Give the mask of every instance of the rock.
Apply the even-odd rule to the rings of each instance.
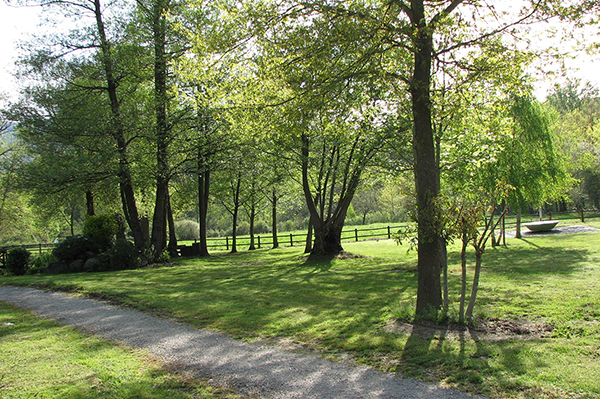
[[[42,270],[43,273],[53,274],[57,274],[68,273],[69,271],[69,265],[66,264],[61,262],[51,262],[45,270]]]
[[[69,272],[75,273],[84,271],[84,267],[85,261],[82,259],[77,259],[75,260],[69,264]]]
[[[83,271],[89,272],[94,271],[98,271],[103,270],[105,265],[104,264],[101,259],[100,259],[96,257],[92,257],[85,261],[85,262],[83,266]]]

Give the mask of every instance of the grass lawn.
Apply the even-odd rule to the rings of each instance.
[[[82,334],[68,327],[61,326],[54,322],[38,318],[31,313],[0,302],[0,397],[4,399],[15,398],[68,398],[72,399],[119,398],[161,399],[166,397],[176,399],[205,398],[236,398],[235,394],[195,381],[185,380],[182,376],[168,371],[157,361],[152,359],[145,353]]]
[[[414,305],[416,289],[416,254],[388,240],[344,244],[345,251],[360,256],[308,263],[300,247],[227,254],[219,253],[211,258],[178,260],[174,266],[106,273],[45,276],[1,277],[0,283],[33,285],[63,289],[122,302],[199,327],[222,331],[243,339],[276,342],[295,348],[318,350],[326,356],[353,360],[405,375],[435,381],[464,390],[501,398],[600,398],[600,236],[600,232],[528,236],[524,240],[508,239],[508,246],[486,251],[477,308],[477,330],[463,331],[452,326],[440,329],[415,329],[401,320]],[[451,299],[451,318],[456,312],[460,278],[458,245],[449,247]]]

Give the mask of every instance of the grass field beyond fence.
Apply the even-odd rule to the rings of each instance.
[[[478,330],[461,330],[452,325],[437,329],[411,326],[403,321],[414,307],[416,288],[416,254],[389,240],[344,243],[345,251],[355,255],[326,261],[308,261],[301,247],[223,254],[204,259],[183,259],[171,266],[105,273],[44,276],[1,277],[0,283],[32,285],[67,290],[118,301],[198,327],[226,332],[241,339],[284,345],[290,349],[316,350],[328,357],[350,359],[386,370],[500,398],[600,398],[600,242],[600,231],[569,234],[528,235],[522,240],[508,238],[507,247],[489,248],[485,255],[475,322]],[[449,246],[451,304],[450,318],[455,320],[460,280],[458,244]],[[600,227],[597,221],[588,226]]]

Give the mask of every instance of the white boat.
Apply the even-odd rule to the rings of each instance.
[[[529,229],[529,230],[534,232],[547,231],[551,230],[560,222],[558,221],[549,220],[547,221],[540,221],[524,223],[523,225]]]

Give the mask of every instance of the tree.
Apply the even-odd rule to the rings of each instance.
[[[359,184],[362,173],[385,143],[384,136],[371,131],[368,126],[370,121],[326,121],[320,120],[310,128],[317,130],[317,134],[301,133],[301,164],[303,192],[310,214],[310,221],[314,229],[315,237],[311,255],[334,255],[342,251],[341,234],[347,212]],[[314,168],[312,182],[309,175],[309,168]]]
[[[223,206],[230,214],[232,218],[232,234],[231,253],[237,253],[237,230],[239,218],[239,214],[241,207],[247,202],[246,188],[242,185],[245,179],[243,162],[241,154],[236,154],[231,160],[226,170],[223,171],[216,194],[218,199]]]
[[[366,224],[367,215],[375,210],[378,206],[378,202],[381,195],[382,187],[377,185],[373,185],[360,190],[358,190],[352,202],[355,212],[361,217],[362,225]]]
[[[454,234],[461,239],[461,287],[459,307],[459,323],[471,321],[475,305],[479,287],[483,258],[489,238],[493,238],[493,232],[504,216],[506,210],[494,221],[496,207],[488,205],[489,198],[486,193],[481,197],[481,190],[479,194],[471,193],[463,198],[463,202],[455,205],[453,226],[454,232],[450,232],[450,237]],[[467,248],[470,243],[475,251],[475,267],[468,305],[465,310],[467,287]],[[448,311],[447,275],[444,279],[445,296],[444,301],[444,309]]]
[[[185,173],[194,173],[197,179],[197,191],[199,219],[200,256],[209,256],[207,241],[207,223],[209,200],[212,189],[215,170],[221,170],[224,163],[228,163],[229,152],[237,146],[237,134],[233,135],[230,125],[235,118],[230,112],[243,111],[237,103],[241,99],[240,92],[244,90],[248,77],[244,70],[236,66],[245,59],[243,46],[239,46],[240,36],[246,29],[236,29],[244,23],[235,19],[237,6],[232,7],[226,2],[206,2],[190,4],[182,8],[176,19],[178,31],[190,45],[186,48],[186,57],[179,58],[174,64],[174,74],[177,78],[179,103],[190,112],[184,117],[185,140],[181,144],[181,152],[187,153],[188,162],[184,164]]]
[[[517,37],[519,24],[546,18],[549,12],[566,11],[552,2],[536,2],[526,3],[510,16],[490,5],[462,0],[435,2],[413,0],[377,4],[358,2],[327,2],[315,1],[287,7],[278,3],[275,10],[286,10],[274,17],[270,13],[267,18],[278,21],[279,25],[268,37],[271,42],[287,39],[280,52],[281,66],[296,65],[306,66],[305,73],[299,83],[305,95],[315,98],[337,89],[342,85],[349,91],[354,89],[357,81],[367,81],[380,98],[387,100],[390,107],[400,110],[401,101],[407,99],[410,103],[414,176],[416,192],[416,217],[418,228],[418,274],[417,315],[427,315],[441,308],[440,270],[445,262],[445,246],[442,231],[440,210],[435,206],[440,190],[440,152],[434,122],[438,111],[434,105],[435,82],[439,82],[439,71],[451,69],[464,71],[471,81],[485,80],[487,76],[494,76],[495,70],[514,66],[503,61],[503,54],[517,51],[515,47],[510,48],[507,41],[498,39],[505,32]],[[449,73],[450,82],[458,86],[464,83]],[[303,32],[304,35],[288,35],[285,31]],[[403,137],[403,130],[399,130],[399,137]],[[310,36],[312,40],[301,40]]]
[[[498,176],[494,180],[503,180],[513,188],[507,198],[507,204],[517,210],[519,214],[527,206],[541,207],[546,201],[555,201],[564,197],[573,184],[573,180],[566,170],[565,164],[562,160],[561,155],[556,151],[553,141],[550,115],[536,102],[529,98],[517,96],[512,98],[512,106],[510,110],[513,124],[512,132],[501,141],[502,150],[498,155],[498,164],[491,166],[494,170],[490,172],[490,176]],[[520,227],[518,219],[517,224],[517,237],[520,238]]]
[[[180,122],[190,111],[184,107],[176,107],[174,92],[174,79],[171,71],[172,65],[189,45],[183,36],[175,29],[173,20],[177,18],[181,11],[179,3],[174,3],[169,0],[138,0],[137,5],[140,24],[142,28],[140,34],[141,38],[149,48],[148,52],[152,54],[153,71],[152,76],[153,85],[152,89],[153,95],[149,101],[152,105],[154,117],[152,128],[154,133],[150,139],[150,143],[155,147],[155,180],[156,194],[154,204],[151,241],[153,255],[156,259],[162,254],[167,245],[167,224],[169,227],[169,251],[175,255],[177,244],[172,220],[169,190],[169,183],[176,168],[173,152],[170,147],[178,144],[177,126]]]
[[[106,93],[109,98],[112,116],[110,133],[116,142],[119,165],[117,173],[122,198],[124,215],[132,232],[135,244],[140,253],[145,257],[149,241],[147,230],[142,225],[138,211],[132,179],[128,151],[128,145],[119,96],[119,77],[115,75],[116,63],[113,51],[113,45],[109,40],[106,32],[100,0],[94,0],[93,7],[86,5],[80,5],[85,9],[92,11],[96,21],[96,32],[99,42],[100,52],[99,56],[103,69],[106,86]]]
[[[570,198],[577,208],[583,209],[587,206],[600,207],[600,165],[598,161],[600,153],[600,135],[597,121],[600,114],[600,101],[597,89],[590,84],[577,81],[568,81],[562,86],[556,86],[547,99],[547,104],[557,111],[561,115],[554,124],[553,136],[557,149],[562,153],[569,171],[579,182],[570,193]]]
[[[54,200],[61,202],[67,199],[77,202],[85,195],[87,215],[95,213],[94,194],[102,194],[104,205],[110,206],[115,198],[113,187],[115,183],[114,172],[116,160],[113,152],[109,150],[111,146],[111,140],[105,136],[106,122],[110,110],[102,105],[102,100],[98,94],[64,82],[60,82],[32,88],[11,110],[12,117],[19,123],[16,132],[22,143],[28,159],[21,168],[21,187],[30,191],[43,202],[49,205]],[[83,77],[75,75],[82,69],[88,69],[89,65],[73,63],[68,63],[63,70],[64,77],[73,81]]]
[[[185,157],[182,163],[182,171],[184,175],[195,177],[195,196],[198,209],[200,256],[209,256],[207,236],[208,232],[207,222],[213,176],[213,172],[220,170],[227,159],[229,151],[233,150],[236,146],[235,141],[228,128],[229,122],[223,112],[212,104],[211,92],[205,84],[190,84],[188,87],[181,85],[178,99],[189,111],[181,126],[185,132],[179,148],[179,153]]]

